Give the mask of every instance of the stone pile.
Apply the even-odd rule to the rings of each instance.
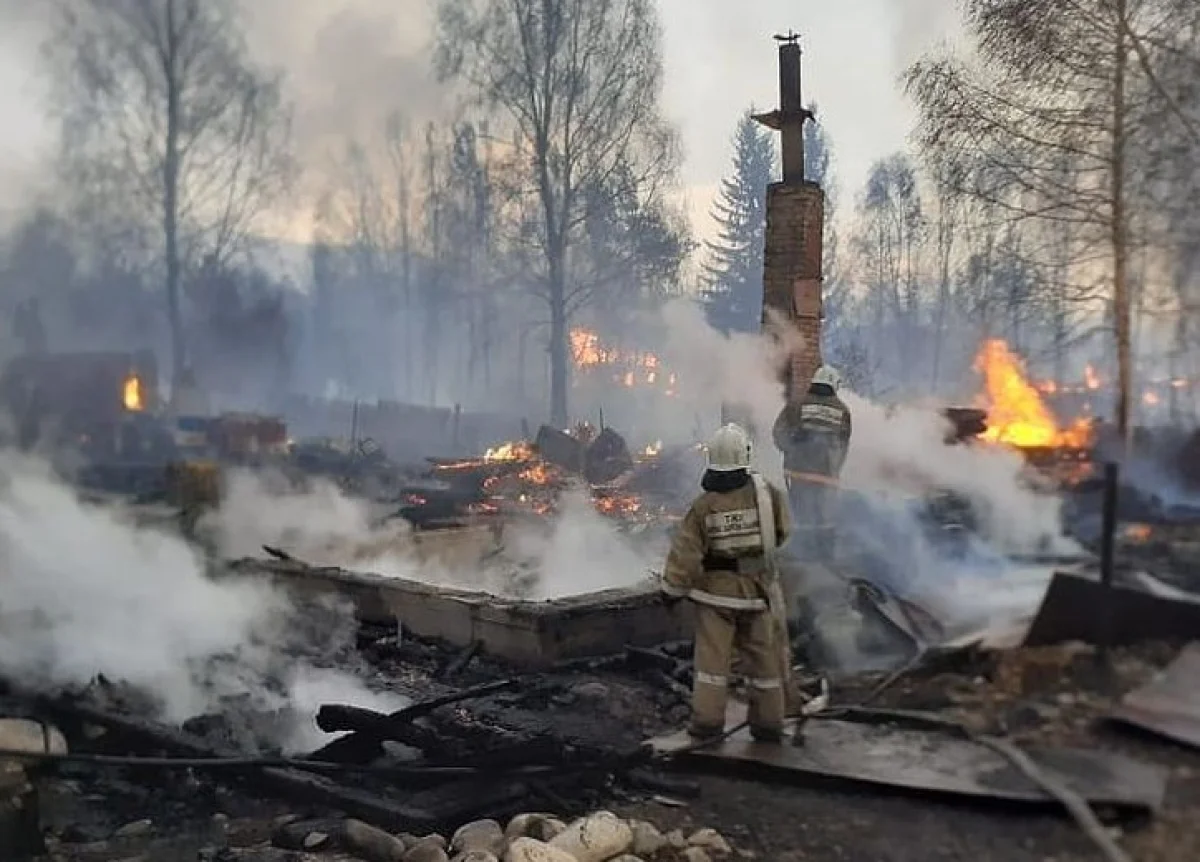
[[[622,819],[609,812],[600,811],[567,823],[547,813],[526,813],[517,815],[505,826],[494,820],[479,820],[460,827],[449,839],[439,834],[420,836],[405,834],[394,835],[352,819],[333,825],[295,820],[280,824],[272,840],[275,847],[304,855],[289,858],[310,860],[359,859],[369,862],[721,862],[736,854],[730,844],[714,829],[701,829],[688,836],[677,830],[664,834],[648,821]]]

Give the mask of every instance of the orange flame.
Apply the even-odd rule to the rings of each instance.
[[[1004,341],[992,338],[984,343],[974,365],[985,377],[988,427],[982,438],[991,442],[1002,443],[1022,448],[1047,447],[1084,448],[1090,440],[1090,427],[1085,420],[1078,420],[1067,428],[1061,428],[1036,389],[1025,376],[1019,358],[1012,353]]]
[[[484,462],[527,461],[535,457],[532,445],[526,441],[513,441],[505,443],[498,447],[488,449],[484,454],[483,458]]]
[[[1085,383],[1086,388],[1093,391],[1098,390],[1102,384],[1099,376],[1091,364],[1087,364],[1084,369]]]
[[[140,379],[135,375],[131,375],[125,379],[123,387],[123,403],[126,410],[137,412],[144,410],[144,403],[142,395]]]
[[[554,478],[554,473],[550,467],[544,462],[538,462],[521,471],[518,477],[521,480],[532,484],[541,485],[549,484]]]
[[[595,369],[606,367],[615,382],[627,388],[633,388],[641,381],[650,386],[656,386],[663,382],[664,368],[662,360],[653,353],[630,350],[621,350],[604,345],[598,333],[576,326],[569,331],[570,349],[575,366],[582,370]],[[666,383],[668,390],[673,390],[676,383],[675,374],[666,372]],[[668,391],[666,395],[673,395],[674,391]]]

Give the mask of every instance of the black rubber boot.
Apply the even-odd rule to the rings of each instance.
[[[691,725],[688,729],[688,735],[694,739],[699,740],[711,740],[719,737],[725,732],[723,727],[696,725]]]
[[[783,740],[783,730],[779,728],[750,727],[750,731],[751,737],[758,742],[770,744],[781,744]]]

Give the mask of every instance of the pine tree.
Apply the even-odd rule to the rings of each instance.
[[[709,322],[723,332],[735,331],[756,332],[761,328],[766,191],[775,174],[776,150],[770,132],[759,127],[748,112],[741,119],[734,137],[733,172],[722,181],[721,189],[713,208],[713,216],[719,226],[717,240],[706,243],[708,259],[704,266],[704,303]]]
[[[805,174],[806,179],[821,186],[824,191],[824,205],[823,258],[822,275],[826,294],[840,290],[842,286],[840,274],[837,270],[838,240],[836,229],[836,182],[833,172],[832,142],[825,128],[815,119],[804,124],[803,140],[804,144]],[[808,109],[814,116],[818,116],[817,103],[808,104]]]

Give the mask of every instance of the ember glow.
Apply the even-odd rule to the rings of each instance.
[[[539,461],[524,469],[518,474],[518,478],[524,482],[535,485],[545,485],[549,484],[556,478],[556,474],[552,467],[544,462]]]
[[[1124,537],[1127,541],[1137,544],[1148,542],[1152,538],[1153,534],[1152,528],[1149,524],[1141,523],[1135,523],[1127,526],[1124,531]]]
[[[144,410],[144,403],[141,388],[141,383],[139,378],[135,375],[131,375],[124,380],[123,391],[123,403],[126,410],[137,412]]]
[[[1011,352],[1003,340],[993,339],[985,342],[975,362],[975,368],[984,375],[986,388],[987,428],[981,439],[1023,448],[1085,448],[1091,437],[1089,423],[1082,419],[1062,429],[1037,390],[1025,375],[1019,358]]]
[[[612,495],[598,496],[594,498],[594,503],[598,511],[602,514],[612,516],[622,516],[627,517],[638,513],[642,507],[642,501],[636,495],[628,494]]]

